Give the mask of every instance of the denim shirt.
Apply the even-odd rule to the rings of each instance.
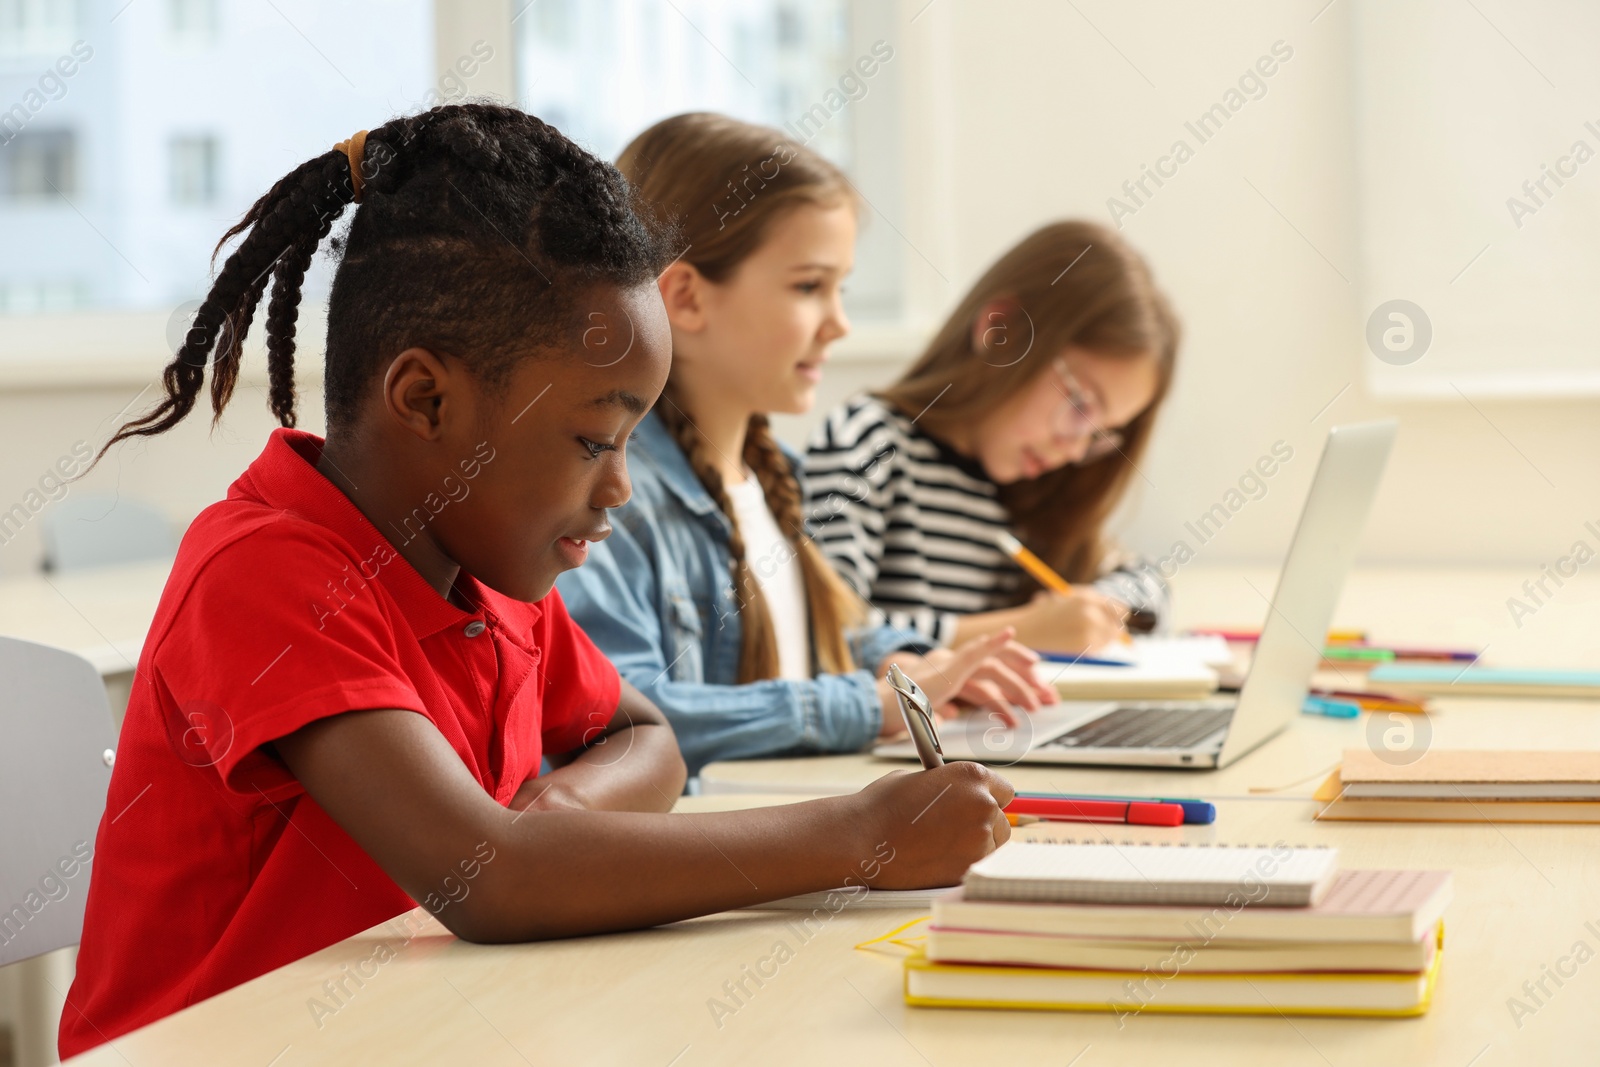
[[[737,685],[742,635],[731,571],[730,522],[694,474],[685,455],[654,412],[641,422],[628,448],[632,498],[610,514],[614,530],[606,540],[591,544],[586,564],[559,577],[557,586],[570,614],[629,681],[664,711],[674,729],[692,777],[708,762],[733,758],[858,751],[880,733],[881,704],[870,669],[819,675],[804,681],[775,679]],[[872,668],[894,650],[924,652],[936,646],[915,633],[880,626],[863,628],[848,635],[854,661]],[[797,456],[785,448],[785,453],[798,468]]]

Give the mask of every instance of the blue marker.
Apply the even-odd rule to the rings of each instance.
[[[1309,695],[1305,698],[1302,708],[1303,713],[1339,718],[1356,718],[1362,710],[1359,704],[1355,702]]]
[[[1099,658],[1089,656],[1049,652],[1039,652],[1041,659],[1046,662],[1068,664],[1077,664],[1095,666],[1120,667],[1131,667],[1135,665],[1130,661]]]
[[[1019,797],[1042,799],[1078,799],[1120,802],[1140,802],[1174,804],[1183,808],[1184,824],[1213,824],[1216,819],[1216,808],[1212,803],[1194,799],[1129,797],[1106,795],[1046,793],[1019,791],[1015,795]]]

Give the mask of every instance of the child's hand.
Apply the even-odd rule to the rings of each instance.
[[[957,701],[993,712],[1007,726],[1017,725],[1016,706],[1031,711],[1057,700],[1055,690],[1037,680],[1032,670],[1039,657],[1028,648],[1011,639],[1013,631],[1008,628],[967,642],[954,649],[939,649],[926,654],[893,653],[880,664],[880,672],[893,662],[924,690],[936,712],[943,717],[951,717],[959,710],[952,702]],[[886,684],[880,683],[885,698],[882,736],[893,736],[904,731],[897,700]]]
[[[1082,653],[1108,643],[1125,633],[1124,621],[1128,609],[1121,603],[1090,588],[1075,588],[1070,595],[1042,591],[1020,611],[1016,623],[1017,639],[1030,648],[1053,652],[1073,654]]]
[[[1012,785],[985,767],[973,762],[956,762],[929,771],[891,773],[863,789],[854,798],[861,802],[861,817],[869,831],[864,840],[865,855],[876,862],[859,866],[869,885],[889,890],[958,885],[967,868],[1009,838],[1010,826],[1001,810],[1013,797]]]

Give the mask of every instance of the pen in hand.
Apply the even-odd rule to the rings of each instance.
[[[903,717],[924,769],[933,769],[944,765],[933,710],[925,694],[919,686],[900,670],[897,664],[890,663],[886,675],[886,681],[896,694]]]

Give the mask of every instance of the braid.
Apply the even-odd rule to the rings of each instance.
[[[572,320],[575,303],[593,285],[635,286],[650,282],[671,257],[676,233],[643,211],[618,171],[583,151],[546,123],[516,108],[463,103],[395,119],[368,133],[361,159],[362,203],[335,249],[341,257],[329,297],[325,376],[329,437],[352,426],[379,366],[408,347],[425,346],[466,360],[488,388],[505,379],[514,363]],[[213,253],[213,264],[233,238],[241,238],[227,255],[177,352],[161,374],[165,396],[153,409],[121,426],[94,459],[128,437],[162,434],[192,412],[212,360],[211,400],[215,423],[235,390],[246,336],[270,280],[266,328],[270,409],[284,427],[296,424],[293,366],[302,285],[322,241],[355,197],[349,158],[342,150],[330,150],[307,161],[276,182],[223,236]]]
[[[755,414],[747,427],[743,460],[755,474],[763,490],[764,498],[786,540],[794,547],[806,594],[812,647],[817,666],[826,673],[844,673],[854,668],[845,631],[860,622],[864,614],[861,600],[829,564],[807,532],[799,483],[788,459],[773,436],[767,415]]]
[[[267,318],[267,345],[270,407],[282,426],[292,427],[296,423],[293,369],[298,310],[301,301],[303,280],[321,242],[331,228],[334,216],[325,217],[319,229],[285,251],[276,263]]]
[[[243,297],[237,311],[226,319],[219,335],[216,353],[213,358],[213,374],[211,388],[214,426],[220,417],[220,413],[230,398],[236,383],[243,352],[243,342],[253,319],[254,312],[267,283],[267,276],[264,271]]]
[[[741,651],[738,678],[739,684],[778,677],[779,670],[778,648],[769,608],[747,557],[745,544],[721,474],[709,455],[709,444],[678,403],[669,383],[655,409],[683,452],[696,476],[716,502],[729,523],[730,565],[741,626]]]
[[[623,150],[617,164],[658,216],[681,227],[680,256],[713,285],[724,283],[768,238],[775,221],[800,204],[827,206],[857,203],[854,187],[841,170],[782,131],[708,113],[689,113],[665,119],[640,134]],[[784,538],[794,550],[804,586],[814,668],[834,674],[854,669],[844,632],[861,621],[865,606],[826,561],[807,533],[799,484],[764,415],[749,419],[741,458],[753,472]],[[766,604],[755,594],[740,599],[746,647],[741,662],[741,677],[771,677],[777,674],[776,642]],[[713,483],[695,453],[702,446],[671,402],[656,406],[708,489]],[[667,398],[688,371],[687,361],[675,360],[669,375]],[[759,192],[752,200],[738,194],[739,183],[757,179]],[[735,555],[735,586],[744,589],[739,555]]]
[[[181,347],[162,374],[167,397],[148,413],[123,425],[97,453],[96,462],[116,443],[134,436],[153,436],[164,432],[190,414],[203,384],[207,356],[215,347],[212,398],[214,418],[219,418],[236,382],[243,342],[266,284],[267,276],[286,253],[327,231],[352,196],[346,156],[331,151],[296,168],[250,208],[243,220],[225,234],[217,249],[248,227],[249,233],[228,258],[197,313]],[[269,351],[274,341],[273,324],[269,321]],[[287,350],[292,353],[292,331]]]

